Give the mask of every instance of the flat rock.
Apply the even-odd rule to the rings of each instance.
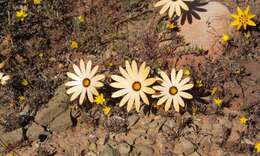
[[[174,152],[179,155],[182,154],[188,155],[194,152],[196,148],[196,146],[188,140],[182,137],[182,139],[181,137],[179,143],[176,144],[174,148]]]
[[[146,156],[150,156],[153,155],[154,151],[152,147],[146,145],[138,144],[139,145],[135,145],[136,153],[137,151],[138,155],[144,156],[142,155]]]
[[[35,121],[39,124],[46,126],[48,126],[50,123],[52,121],[61,114],[67,110],[68,106],[68,103],[67,105],[69,98],[67,94],[66,95],[66,90],[65,85],[61,85],[56,91],[54,97],[51,99],[50,100],[47,105],[36,114]]]
[[[20,129],[17,129],[13,131],[6,133],[2,135],[1,136],[1,141],[7,145],[9,146],[10,145],[14,145],[22,141],[23,139],[23,132],[22,128],[18,128]]]
[[[125,142],[123,142],[119,144],[117,148],[120,154],[128,154],[131,150],[131,146]]]
[[[29,127],[26,133],[26,137],[27,136],[29,140],[35,140],[39,138],[39,134],[40,135],[44,132],[44,128],[41,126],[34,123],[32,123]]]
[[[63,113],[54,119],[49,125],[49,127],[51,131],[60,132],[64,131],[72,126],[71,115],[70,117],[70,112],[68,109],[67,111]]]
[[[179,21],[180,27],[181,30],[179,34],[184,37],[185,41],[190,44],[188,47],[193,48],[197,47],[199,49],[208,50],[208,56],[212,58],[216,58],[223,54],[223,45],[219,42],[222,35],[226,33],[230,32],[231,28],[229,25],[230,19],[230,13],[227,7],[219,2],[215,2],[203,3],[198,1],[190,2],[190,10],[181,17]]]
[[[107,144],[104,149],[100,154],[100,156],[119,156],[120,155],[117,150],[113,148],[109,145]]]

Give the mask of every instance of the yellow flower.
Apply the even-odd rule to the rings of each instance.
[[[16,11],[16,16],[18,19],[19,20],[24,21],[24,20],[28,15],[25,11],[21,9],[22,10]]]
[[[109,115],[107,114],[111,111],[111,107],[107,106],[106,105],[103,109],[104,114],[107,115]]]
[[[166,27],[169,29],[173,29],[177,27],[178,26],[174,23],[168,23]]]
[[[196,80],[195,87],[198,88],[204,87],[204,84],[202,80]]]
[[[215,95],[218,90],[218,87],[214,86],[211,90],[211,95]]]
[[[81,15],[79,17],[78,15],[78,19],[82,24],[85,20],[85,16]]]
[[[106,100],[105,99],[103,94],[102,93],[100,94],[97,96],[96,96],[94,101],[96,104],[100,104],[103,105]]]
[[[23,96],[19,96],[18,99],[19,103],[22,104],[25,102],[25,97]]]
[[[37,55],[41,58],[44,56],[44,53],[41,52]]]
[[[78,47],[78,43],[75,41],[71,41],[70,47],[73,49],[77,49]]]
[[[37,5],[41,4],[41,0],[33,0],[33,2],[36,6]]]
[[[21,82],[21,85],[25,87],[29,85],[29,82],[25,79],[24,78]]]
[[[252,18],[256,16],[256,14],[254,14],[250,13],[250,8],[248,5],[247,7],[244,11],[242,10],[240,9],[242,8],[237,7],[237,14],[231,14],[231,17],[235,19],[235,21],[234,21],[229,25],[234,26],[236,26],[238,30],[243,26],[244,30],[248,29],[247,28],[247,25],[252,26],[256,26],[255,22],[251,20]]]
[[[214,104],[218,106],[219,108],[222,104],[223,100],[219,98],[214,98],[213,100]]]
[[[255,144],[255,148],[257,153],[260,153],[260,141]]]
[[[4,156],[14,156],[14,154],[12,153],[8,153]]]
[[[241,124],[245,125],[247,123],[248,119],[244,116],[240,116],[239,120]]]
[[[185,68],[183,73],[185,77],[186,76],[187,77],[191,75],[190,69],[189,68]]]
[[[223,34],[222,37],[222,41],[223,43],[227,43],[230,39],[230,36],[227,34]]]

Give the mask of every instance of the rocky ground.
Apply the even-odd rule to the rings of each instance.
[[[153,7],[155,1],[127,0],[120,1],[116,0],[107,1],[75,0],[56,0],[42,3],[42,7],[29,7],[31,13],[26,21],[22,23],[16,22],[14,18],[6,18],[8,13],[12,13],[23,2],[6,1],[0,2],[4,8],[1,16],[6,17],[1,19],[0,60],[6,62],[3,71],[12,75],[12,81],[6,86],[0,86],[0,156],[9,153],[20,156],[90,156],[94,155],[109,156],[120,155],[207,156],[231,156],[235,155],[244,156],[252,156],[257,155],[254,148],[255,143],[260,141],[260,91],[259,53],[260,49],[260,5],[259,1],[223,1],[217,2],[197,1],[191,4],[191,10],[183,15],[181,19],[173,19],[180,27],[175,30],[170,30],[165,27],[172,20],[158,14],[158,10]],[[90,59],[96,64],[100,64],[101,71],[108,77],[112,74],[118,72],[118,66],[122,66],[125,60],[135,59],[139,62],[145,61],[153,70],[151,75],[156,75],[159,69],[169,71],[172,67],[181,68],[189,68],[193,82],[202,81],[202,86],[193,88],[194,99],[179,113],[172,110],[166,113],[162,108],[152,106],[142,106],[141,111],[126,113],[126,109],[117,107],[118,101],[109,100],[111,89],[107,85],[101,90],[106,96],[108,105],[113,108],[107,116],[102,112],[102,108],[97,105],[86,103],[79,107],[76,102],[70,102],[64,84],[67,80],[65,73],[71,70],[73,63],[77,63],[81,57],[86,60]],[[256,21],[257,27],[245,32],[239,32],[229,27],[230,18],[229,14],[234,11],[237,5],[242,6],[250,5],[252,10],[257,16]],[[210,92],[213,86],[218,86],[217,96],[223,99],[223,103],[220,108],[212,103],[214,97]],[[221,43],[220,39],[223,33],[230,33],[232,37],[231,41],[226,44]],[[79,49],[70,49],[70,40],[76,40],[79,44]],[[76,20],[79,15],[86,15],[86,20],[83,24]],[[243,125],[240,121],[240,116],[245,116],[247,120]],[[24,79],[30,83],[26,86],[20,84]],[[26,98],[21,101],[20,96]],[[106,85],[112,80],[108,79]]]

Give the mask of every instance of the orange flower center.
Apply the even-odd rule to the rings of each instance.
[[[170,86],[169,93],[172,95],[176,95],[178,93],[178,89],[174,86],[172,86],[171,88]]]
[[[85,78],[82,83],[85,88],[86,86],[86,88],[90,86],[91,82],[90,79],[86,78]]]
[[[132,89],[135,91],[140,91],[141,89],[141,83],[137,81],[135,81],[132,85]]]
[[[243,24],[249,23],[248,22],[249,20],[247,15],[242,14],[239,18],[239,22]]]

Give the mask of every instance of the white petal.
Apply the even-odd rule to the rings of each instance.
[[[177,4],[175,5],[176,13],[179,17],[181,14],[181,10],[180,5]]]
[[[90,88],[87,88],[87,95],[88,99],[92,104],[94,101],[92,91]]]
[[[180,88],[179,87],[179,91],[183,91],[188,90],[192,88],[193,88],[194,85],[192,84],[187,84],[185,85]]]
[[[114,92],[111,97],[114,98],[116,98],[124,95],[130,92],[129,91],[128,89],[121,89],[121,90]]]
[[[190,94],[185,92],[180,91],[178,94],[182,97],[186,99],[192,99],[194,97]]]
[[[169,97],[170,99],[170,97],[166,95],[167,96],[164,96],[158,100],[157,105],[162,105]]]
[[[175,82],[176,78],[176,71],[174,67],[171,71],[171,79],[172,83]]]
[[[175,9],[175,3],[171,3],[170,8],[168,14],[170,18],[173,16]]]
[[[176,83],[179,83],[183,75],[183,71],[184,70],[180,69],[177,74],[176,81]]]
[[[185,104],[182,98],[178,95],[177,94],[175,98],[178,100],[179,105],[183,107],[185,106]]]
[[[148,87],[142,87],[142,91],[148,94],[154,94],[155,92],[152,88]]]
[[[99,88],[104,86],[104,84],[100,82],[94,82],[93,81],[92,86],[95,87]]]
[[[143,91],[140,91],[139,93],[141,97],[143,102],[148,105],[149,105],[149,101],[146,95]]]
[[[180,0],[179,0],[179,4],[182,8],[183,9],[187,11],[189,10],[188,6],[186,4]]]
[[[114,83],[110,83],[110,86],[114,88],[127,88],[129,84],[128,83],[118,82],[112,82]]]
[[[82,89],[83,87],[79,85],[77,86],[75,86],[70,88],[65,92],[68,94],[70,94],[77,91]]]
[[[134,102],[134,97],[135,96],[131,95],[127,105],[127,112],[130,112]]]
[[[141,79],[141,81],[143,81],[148,77],[150,70],[150,68],[149,67],[145,67],[146,63],[144,61],[140,67],[139,71],[139,75]]]
[[[124,77],[124,78],[128,79],[129,77],[129,75],[126,71],[126,70],[121,67],[119,67],[120,72]]]
[[[112,75],[111,78],[115,81],[116,81],[120,83],[127,83],[128,82],[127,79],[126,79],[123,77],[116,75]]]
[[[135,95],[135,100],[134,104],[135,102],[136,111],[139,112],[140,110],[141,103],[140,102],[140,97],[138,93],[136,94]]]
[[[171,95],[167,100],[165,106],[165,111],[167,112],[169,109],[171,105],[173,98]]]
[[[86,76],[85,73],[86,75],[85,64],[83,60],[82,58],[80,61],[80,65],[81,73],[85,76]]]
[[[174,105],[175,110],[178,112],[179,112],[179,103],[177,97],[176,99],[176,95],[173,99]]]
[[[137,76],[138,75],[138,71],[137,64],[135,60],[133,60],[132,63],[132,70],[134,75]]]
[[[87,90],[85,87],[81,93],[79,100],[79,101],[80,106],[83,102],[85,98]]]
[[[90,71],[91,71],[92,63],[89,59],[89,61],[87,63],[85,75],[87,77],[89,77]]]
[[[168,90],[168,88],[160,86],[153,86],[153,90],[154,89],[158,91],[162,91],[161,92]]]
[[[73,68],[76,74],[80,77],[82,77],[83,76],[78,66],[74,64],[73,63]]]
[[[149,86],[155,83],[156,79],[154,78],[149,78],[145,80],[144,79],[143,85],[145,86]]]
[[[70,99],[70,101],[72,101],[76,99],[80,94],[82,90],[76,90],[72,95]]]
[[[90,79],[97,73],[99,66],[97,65],[91,70],[93,71],[90,71],[89,77]]]
[[[67,72],[67,76],[72,79],[75,80],[80,81],[81,80],[80,77],[79,77],[73,73],[69,72]]]
[[[167,4],[165,3],[169,2],[169,0],[162,0],[158,2],[153,6],[156,7],[161,6]]]
[[[95,96],[99,95],[99,94],[96,88],[94,87],[90,87],[90,89],[93,95],[94,94]]]
[[[129,62],[127,61],[125,61],[126,66],[126,70],[129,76],[133,79],[135,76],[136,75],[134,75]]]
[[[187,77],[182,80],[180,82],[178,86],[181,87],[190,81],[190,77]]]
[[[153,93],[152,98],[159,98],[163,96],[165,96],[165,94],[160,93],[158,94],[154,94]]]
[[[168,3],[164,5],[160,11],[160,14],[164,14],[168,9],[169,8],[171,3]]]
[[[172,85],[172,84],[169,78],[166,73],[162,71],[161,74],[160,74],[163,79],[168,85]]]
[[[0,72],[0,79],[3,77],[4,73]]]
[[[82,83],[79,81],[70,81],[66,83],[65,82],[65,86],[73,86],[80,85]]]
[[[91,81],[96,82],[105,78],[105,75],[101,74],[99,75],[97,75],[92,78]]]
[[[129,99],[131,94],[132,93],[128,93],[128,94],[124,96],[120,102],[119,107],[120,107],[124,106]]]
[[[10,79],[10,77],[11,76],[7,75],[1,78],[3,79],[1,80],[6,81]]]

